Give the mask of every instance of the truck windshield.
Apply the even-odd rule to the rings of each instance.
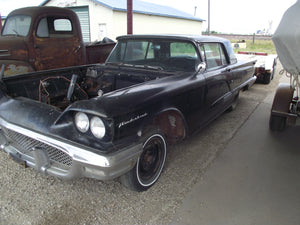
[[[111,54],[106,63],[109,64],[128,65],[140,67],[142,66],[146,68],[159,68],[163,70],[172,71],[184,71],[188,72],[195,71],[195,67],[200,61],[200,60],[195,47],[192,42],[172,40],[162,40],[159,39],[155,40],[129,40],[119,41],[116,47]]]
[[[28,34],[31,22],[31,17],[26,15],[17,15],[9,17],[8,17],[5,23],[2,33],[3,36],[11,35],[20,36],[27,36]]]

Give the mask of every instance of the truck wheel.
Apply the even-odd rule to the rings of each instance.
[[[269,126],[272,131],[283,131],[286,125],[286,117],[279,116],[273,115],[270,116]]]
[[[137,161],[137,162],[133,169],[132,169],[121,177],[121,181],[123,185],[134,191],[144,191],[151,187],[158,179],[162,171],[165,162],[166,156],[166,142],[164,137],[162,133],[157,131],[152,133],[152,134],[147,136],[146,140],[143,145],[143,150]]]

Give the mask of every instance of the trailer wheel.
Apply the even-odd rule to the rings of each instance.
[[[280,83],[277,88],[273,101],[269,123],[269,126],[270,130],[275,131],[283,131],[286,125],[287,121],[287,117],[280,115],[280,113],[289,113],[290,108],[290,104],[292,100],[293,96],[294,90],[290,85],[291,84]]]
[[[167,148],[165,139],[163,134],[159,131],[153,131],[148,134],[145,141],[143,145],[143,150],[137,161],[136,165],[128,172],[121,177],[121,181],[123,185],[130,189],[134,191],[145,191],[153,185],[158,179],[161,173],[165,163],[166,155]]]
[[[283,131],[286,125],[286,117],[279,116],[273,115],[270,116],[269,126],[272,131]]]

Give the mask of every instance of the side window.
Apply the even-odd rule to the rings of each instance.
[[[49,37],[49,31],[48,27],[47,18],[42,18],[44,19],[41,19],[38,25],[37,32],[37,36],[40,37]]]
[[[151,42],[150,41],[147,53],[146,59],[154,59],[154,55],[155,57],[154,53],[155,47],[153,43]]]
[[[170,44],[170,56],[173,57],[179,56],[182,57],[197,57],[197,54],[195,48],[191,43],[179,42],[175,42]]]
[[[38,24],[36,33],[37,37],[45,38],[50,37],[60,37],[58,38],[69,37],[73,35],[73,33],[72,24],[70,20],[65,18],[45,17],[46,18],[42,18]]]
[[[207,62],[205,52],[204,45],[200,45],[200,51],[202,59],[204,62]]]
[[[223,66],[228,64],[226,57],[226,56],[222,47],[221,44],[217,43],[206,43],[201,46],[202,57],[206,62],[208,70],[209,69],[211,69]]]
[[[72,25],[70,20],[68,19],[55,19],[54,22],[54,31],[59,32],[71,32],[72,30]]]
[[[220,50],[221,55],[222,65],[227,65],[228,63],[224,50],[224,49],[221,44],[219,44]]]

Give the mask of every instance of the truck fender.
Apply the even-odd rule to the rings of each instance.
[[[187,124],[183,115],[179,109],[175,108],[168,108],[161,110],[153,116],[152,121],[151,119],[151,124],[157,127],[164,133],[168,143],[175,143],[184,139],[187,135]]]
[[[0,60],[0,65],[5,65],[4,74],[4,76],[16,75],[21,74],[32,72],[34,72],[35,71],[30,64],[27,63],[22,61],[12,60]]]

